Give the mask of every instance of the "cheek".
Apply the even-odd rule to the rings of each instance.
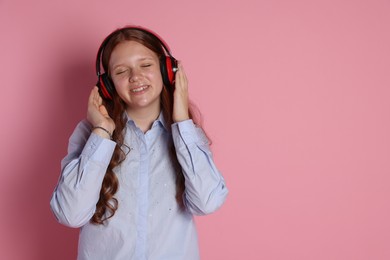
[[[127,86],[127,80],[123,78],[114,78],[116,79],[112,79],[112,81],[114,85],[114,87],[118,90]]]
[[[156,71],[150,72],[148,76],[154,83],[155,84],[159,86],[161,85],[162,87],[163,83],[162,76],[160,70]]]

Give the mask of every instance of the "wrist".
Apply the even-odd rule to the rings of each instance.
[[[186,121],[186,120],[190,119],[189,114],[187,113],[181,113],[183,114],[178,114],[173,116],[173,121],[176,122]]]
[[[100,126],[95,126],[92,128],[92,132],[93,132],[98,135],[104,138],[106,138],[112,140],[112,132],[107,129],[107,128]]]

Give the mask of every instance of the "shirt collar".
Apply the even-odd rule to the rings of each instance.
[[[161,111],[157,119],[153,122],[152,127],[152,128],[158,125],[162,126],[167,132],[168,130],[168,129],[166,121],[163,115],[162,111]],[[133,119],[126,113],[124,113],[128,124],[130,123],[135,126],[135,123]]]
[[[168,130],[166,122],[164,117],[162,111],[161,111],[157,119],[153,122],[152,127],[156,126],[154,125],[159,125],[163,127],[166,131]]]

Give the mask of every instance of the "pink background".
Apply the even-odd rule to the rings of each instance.
[[[10,260],[75,259],[78,231],[58,225],[49,209],[50,197],[59,176],[61,158],[65,155],[68,138],[76,123],[85,116],[87,95],[96,80],[94,68],[95,55],[101,40],[115,28],[128,24],[142,25],[158,32],[169,44],[175,57],[183,61],[190,81],[191,96],[204,115],[204,124],[213,141],[215,159],[226,179],[230,192],[227,202],[221,210],[211,216],[198,218],[202,259],[333,260],[390,259],[390,2],[386,0],[332,0],[316,1],[308,0],[290,1],[286,0],[188,1],[179,0],[147,1],[96,0],[40,1],[0,0],[0,16],[1,130],[0,258]]]

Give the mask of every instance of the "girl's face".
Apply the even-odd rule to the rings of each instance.
[[[159,59],[155,53],[143,45],[135,41],[125,41],[117,45],[111,54],[109,64],[110,74],[117,92],[120,97],[127,105],[127,110],[133,112],[143,109],[150,109],[154,112],[160,111],[160,96],[163,86],[163,82],[160,69]]]

